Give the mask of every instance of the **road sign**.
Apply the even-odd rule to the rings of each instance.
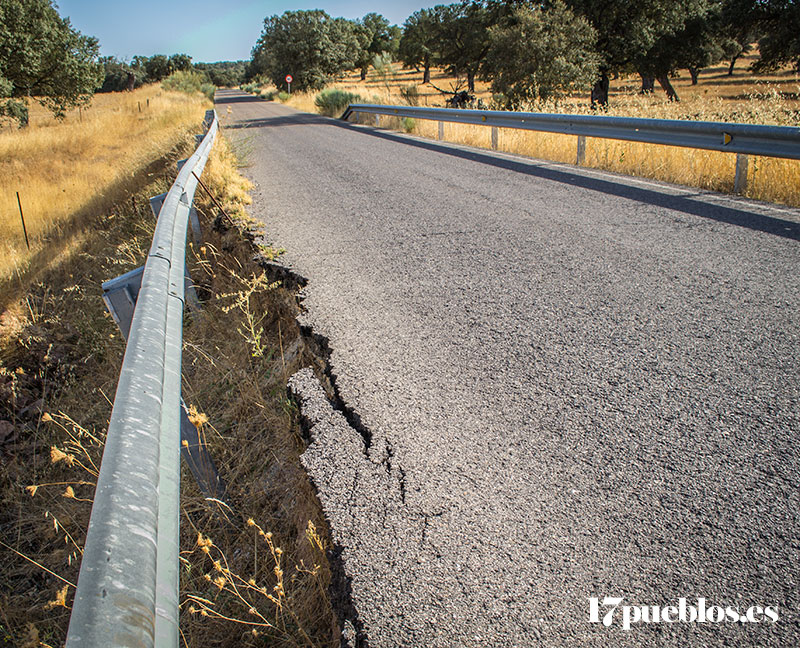
[[[288,74],[287,74],[285,78],[287,84],[291,84],[293,80],[293,79],[292,75]]]

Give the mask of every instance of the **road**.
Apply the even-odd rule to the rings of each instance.
[[[800,212],[676,186],[426,140],[306,114],[230,91],[217,96],[226,134],[251,150],[247,174],[256,184],[252,214],[267,224],[269,243],[288,249],[282,262],[307,280],[304,323],[329,342],[329,369],[339,396],[332,405],[310,374],[302,373],[292,381],[312,436],[303,460],[319,492],[349,584],[346,635],[353,646],[786,646],[800,643],[799,338]],[[742,615],[752,605],[775,608],[778,621],[753,611],[758,622],[638,622],[624,629],[623,605],[677,606],[681,597],[690,605],[732,606]],[[612,609],[602,598],[622,597],[607,626],[590,622],[590,597],[599,597],[599,619]]]

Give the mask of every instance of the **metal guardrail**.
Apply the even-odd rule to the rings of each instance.
[[[121,646],[172,648],[178,646],[178,579],[181,386],[181,364],[187,223],[197,182],[194,172],[201,174],[219,128],[215,112],[209,111],[206,122],[208,130],[195,152],[181,167],[175,182],[164,199],[149,254],[144,267],[111,416],[66,643],[67,648]]]
[[[346,120],[354,113],[375,114],[378,127],[380,115],[439,121],[439,140],[443,139],[443,122],[483,125],[492,127],[492,148],[496,150],[498,146],[497,128],[513,128],[578,136],[576,162],[580,166],[585,162],[585,137],[594,137],[737,153],[735,191],[744,191],[747,179],[748,154],[783,158],[800,159],[800,128],[794,127],[677,120],[648,119],[602,116],[452,109],[403,106],[352,104],[344,112],[341,119]]]

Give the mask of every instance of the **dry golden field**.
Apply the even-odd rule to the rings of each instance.
[[[17,277],[24,283],[24,277],[40,269],[75,245],[86,215],[118,201],[134,177],[149,173],[148,165],[160,158],[191,129],[197,130],[209,103],[199,95],[163,91],[159,86],[149,86],[130,93],[97,94],[90,107],[70,112],[63,121],[54,120],[50,113],[37,105],[31,105],[30,125],[22,130],[9,123],[0,128],[0,286]],[[20,196],[30,247],[27,251],[16,196],[17,191]]]
[[[612,80],[608,115],[649,118],[678,119],[800,126],[800,78],[793,70],[756,76],[748,69],[756,56],[739,59],[733,76],[728,76],[725,64],[704,70],[697,86],[692,86],[688,71],[672,81],[682,101],[669,103],[660,87],[651,95],[639,95],[639,77]],[[724,192],[733,192],[735,154],[587,138],[585,166]],[[402,88],[417,87],[419,105],[443,107],[445,96],[433,86],[446,90],[456,87],[455,80],[439,71],[432,71],[432,84],[422,85],[422,73],[395,65],[388,79],[374,72],[363,83],[356,72],[339,80],[333,87],[358,94],[370,103],[406,104],[400,93]],[[800,161],[751,157],[746,196],[800,207]],[[537,158],[570,163],[575,163],[577,142],[573,136],[500,129],[499,150]],[[490,128],[450,123],[444,125],[444,140],[487,148],[490,144]],[[587,95],[570,98],[560,103],[530,106],[532,111],[580,114],[592,114]],[[296,93],[287,104],[314,113],[314,93]],[[435,122],[416,120],[410,132],[436,139],[438,126]],[[488,105],[492,104],[488,84],[477,82],[476,95]]]

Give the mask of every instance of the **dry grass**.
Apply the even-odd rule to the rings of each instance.
[[[254,255],[244,211],[249,185],[236,171],[236,158],[223,138],[216,145],[202,177],[238,225],[231,227],[206,196],[199,193],[196,200],[204,232],[203,246],[190,248],[189,267],[204,303],[202,317],[189,318],[185,331],[183,394],[227,486],[227,500],[233,512],[223,521],[184,468],[181,501],[181,630],[185,646],[336,646],[338,633],[328,597],[327,530],[314,493],[298,460],[303,446],[285,388],[286,377],[310,360],[299,338],[294,293],[265,279]],[[102,302],[99,283],[141,265],[148,250],[155,222],[146,199],[167,189],[175,176],[175,161],[191,152],[195,138],[185,134],[167,155],[144,163],[149,172],[129,177],[106,207],[84,214],[85,234],[74,238],[71,255],[40,270],[36,281],[8,298],[0,320],[0,540],[4,559],[0,565],[0,645],[56,647],[64,642],[97,473],[125,345]]]
[[[649,118],[680,119],[800,126],[800,78],[793,70],[756,76],[747,70],[755,55],[740,60],[733,76],[729,77],[725,65],[708,69],[700,77],[700,84],[692,86],[688,73],[672,81],[682,101],[670,103],[660,89],[650,96],[638,95],[639,78],[623,78],[612,81],[608,115]],[[715,152],[587,138],[585,166],[724,192],[733,192],[735,155]],[[386,104],[405,104],[399,90],[412,86],[417,87],[420,106],[444,106],[444,96],[431,85],[422,85],[422,73],[394,66],[394,77],[389,83],[373,74],[363,83],[356,74],[350,74],[332,86],[338,89],[359,94],[367,101]],[[747,196],[771,202],[800,206],[800,161],[751,157]],[[576,161],[577,139],[573,136],[500,129],[499,150],[541,159],[572,163]],[[491,145],[490,128],[456,124],[444,124],[444,140],[488,149]],[[585,96],[571,98],[557,105],[549,104],[530,106],[532,111],[592,114]],[[301,110],[315,113],[314,93],[295,93],[287,103]],[[435,122],[417,120],[412,133],[436,139],[438,127]],[[445,90],[455,87],[455,79],[434,70],[431,83]],[[476,96],[491,106],[492,97],[487,84],[478,82]],[[390,128],[404,128],[400,121],[383,119],[382,126]],[[374,119],[364,117],[363,123],[374,124]]]
[[[8,124],[0,130],[0,286],[15,277],[24,280],[62,254],[54,253],[56,244],[66,254],[78,242],[70,239],[81,230],[85,217],[118,201],[135,175],[149,173],[148,165],[173,146],[202,120],[203,112],[211,105],[202,97],[160,90],[159,86],[148,86],[134,92],[96,95],[90,108],[72,111],[63,121],[57,121],[40,107],[31,106],[30,126],[22,130]],[[15,192],[20,194],[31,250],[26,249]]]

